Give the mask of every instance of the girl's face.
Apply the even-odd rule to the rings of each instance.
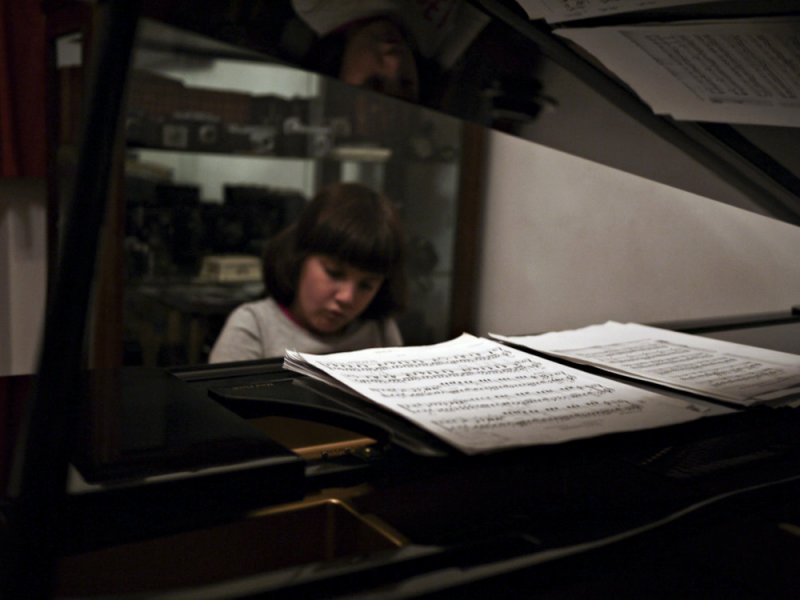
[[[419,96],[419,81],[416,63],[412,50],[399,29],[388,20],[379,19],[365,25],[350,36],[345,49],[339,75],[340,79],[347,83],[402,98],[413,100]]]
[[[385,279],[383,275],[360,270],[338,259],[323,254],[312,254],[305,259],[301,266],[297,291],[290,310],[297,322],[310,331],[320,334],[333,334],[339,332],[362,313],[369,305],[379,290]]]

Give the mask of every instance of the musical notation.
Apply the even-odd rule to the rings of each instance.
[[[800,356],[630,323],[624,324],[609,322],[576,330],[549,333],[536,336],[508,336],[491,335],[496,339],[621,374],[704,395],[712,398],[746,406],[768,402],[791,402],[800,398]]]
[[[606,379],[486,339],[465,335],[448,342],[427,346],[373,349],[321,356],[287,351],[283,366],[340,388],[395,412],[468,454],[536,444],[555,443],[614,432],[643,429],[691,420],[704,415],[704,409],[693,404]]]

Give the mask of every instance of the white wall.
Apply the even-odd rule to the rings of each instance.
[[[575,327],[611,319],[648,322],[787,310],[800,302],[800,228],[795,227],[503,134],[490,135],[486,199],[477,316],[478,333],[521,334]]]
[[[0,178],[0,375],[26,374],[36,372],[45,305],[46,281],[46,207],[44,179],[24,179]]]

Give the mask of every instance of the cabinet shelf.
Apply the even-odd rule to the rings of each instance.
[[[173,154],[189,156],[193,155],[208,156],[216,156],[249,159],[261,159],[295,161],[302,161],[309,162],[321,159],[304,155],[288,155],[252,152],[229,150],[193,148],[189,149],[167,147],[128,143],[126,146],[128,150],[134,152],[143,150],[167,154]]]

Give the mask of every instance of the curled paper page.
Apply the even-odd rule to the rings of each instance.
[[[491,335],[496,339],[581,363],[728,402],[746,406],[763,403],[788,402],[800,399],[800,356],[796,355],[630,323],[608,322],[575,330],[556,332],[533,336],[509,336]]]
[[[398,414],[467,454],[538,444],[548,444],[618,432],[644,429],[693,420],[705,415],[705,409],[694,404],[586,373],[489,340],[465,335],[451,341],[429,346],[382,348],[320,356],[287,351],[283,366],[338,387]]]
[[[570,40],[592,55],[629,86],[658,114],[665,114],[679,120],[685,120],[798,127],[800,122],[800,46],[796,43],[800,32],[800,18],[764,18],[744,21],[732,20],[557,29],[555,33]]]
[[[520,4],[532,20],[542,18],[551,23],[590,18],[657,8],[691,4],[696,4],[698,0],[518,0]]]

